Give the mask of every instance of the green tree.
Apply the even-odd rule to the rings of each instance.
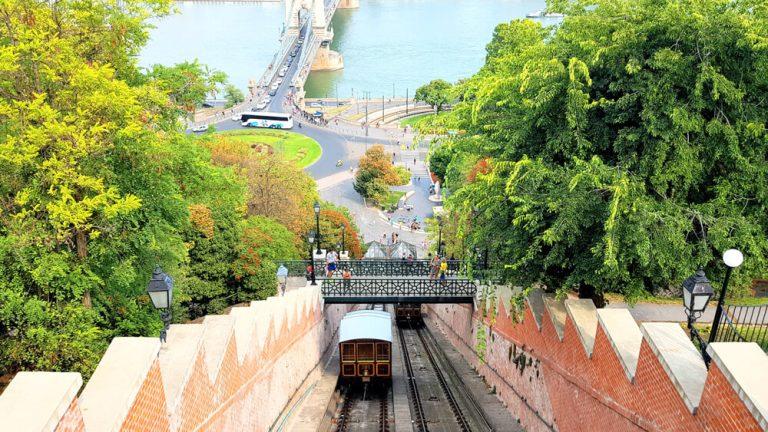
[[[224,91],[225,93],[225,98],[227,101],[226,107],[229,108],[233,106],[243,102],[245,99],[243,92],[238,88],[232,84],[227,84]]]
[[[227,78],[225,73],[212,70],[195,60],[191,62],[187,61],[171,66],[157,64],[152,66],[147,73],[147,77],[153,81],[156,85],[168,94],[174,106],[180,107],[186,114],[191,115],[209,96],[214,95],[219,91],[219,87],[225,83]]]
[[[489,246],[498,260],[509,265],[509,275],[518,284],[543,282],[552,289],[579,289],[585,296],[614,290],[633,297],[674,287],[701,266],[715,282],[725,273],[719,257],[725,248],[740,247],[747,257],[735,285],[745,287],[752,277],[765,276],[768,222],[764,209],[768,203],[768,138],[765,127],[768,110],[760,99],[768,86],[766,41],[768,37],[768,18],[764,2],[705,0],[694,2],[608,0],[578,1],[550,4],[568,14],[561,26],[547,28],[527,19],[498,26],[484,67],[456,91],[462,96],[449,115],[451,128],[467,131],[460,136],[446,138],[455,153],[445,171],[452,192],[446,206],[464,219],[458,234],[467,248]]]
[[[432,107],[439,113],[444,105],[448,104],[452,99],[452,85],[446,81],[441,79],[437,79],[416,89],[414,100],[424,102]]]

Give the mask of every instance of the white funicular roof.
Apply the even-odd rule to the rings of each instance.
[[[350,340],[363,339],[370,339],[383,340],[392,343],[391,315],[386,312],[367,310],[365,311],[357,311],[346,314],[341,321],[339,329],[339,342],[345,342]]]

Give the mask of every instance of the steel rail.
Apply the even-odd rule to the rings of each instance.
[[[468,421],[461,409],[448,383],[432,353],[432,349],[428,344],[421,332],[420,328],[418,327],[414,329],[424,348],[424,350],[438,380],[438,382],[448,402],[460,429],[463,431],[469,432],[472,430]]]
[[[415,416],[414,423],[418,430],[426,432],[429,430],[426,420],[419,390],[415,380],[415,375],[412,366],[410,357],[402,328],[398,327],[399,336],[407,377],[411,398],[410,397]]]
[[[443,367],[435,366],[436,370],[440,370],[442,376],[442,370],[447,370],[459,385],[454,386],[454,389],[460,391],[465,401],[469,403],[469,407],[475,412],[474,418],[477,422],[481,423],[482,431],[488,432],[493,431],[493,427],[488,422],[480,406],[466,386],[453,365],[448,359],[429,328],[425,326],[416,329],[424,345],[427,346],[427,340],[431,346],[427,351],[431,361],[432,359],[432,351],[437,354]]]

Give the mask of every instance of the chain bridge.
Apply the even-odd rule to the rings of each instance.
[[[295,260],[281,262],[288,270],[289,276],[304,276],[311,280],[311,275],[307,273],[307,267],[313,262],[317,269],[315,276],[316,282],[321,288],[325,303],[472,303],[477,295],[478,286],[475,280],[465,276],[468,272],[462,261],[449,260],[445,279],[438,279],[428,260],[363,259],[365,260],[339,260],[333,276],[329,278],[325,273],[323,261]],[[343,278],[342,274],[347,270],[351,273],[351,278]]]

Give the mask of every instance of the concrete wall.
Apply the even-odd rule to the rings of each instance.
[[[251,303],[250,307],[233,308],[228,315],[207,316],[202,324],[171,325],[166,344],[161,345],[157,338],[115,338],[80,396],[75,396],[82,383],[78,373],[21,372],[12,382],[0,398],[1,429],[11,431],[158,431],[267,430],[333,340],[340,320],[349,307],[340,305],[324,306],[318,287],[307,287],[288,292],[286,296]]]
[[[678,323],[644,323],[638,327],[627,310],[596,310],[590,300],[559,300],[536,291],[529,297],[522,312],[510,314],[512,292],[501,287],[492,301],[477,301],[476,306],[458,305],[432,305],[427,309],[430,318],[448,337],[452,343],[495,389],[497,396],[528,431],[693,431],[759,431],[768,429],[768,356],[754,343],[715,343],[708,348],[713,360],[708,371],[700,355]]]

